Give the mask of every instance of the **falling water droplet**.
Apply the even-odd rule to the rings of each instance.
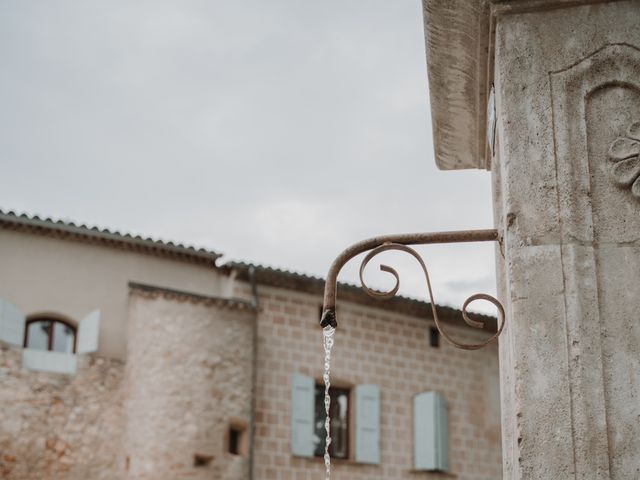
[[[324,359],[324,369],[323,378],[325,386],[325,395],[324,400],[326,416],[325,423],[326,438],[324,458],[325,466],[325,480],[330,480],[331,474],[331,460],[329,452],[329,448],[331,443],[330,426],[330,403],[331,401],[329,393],[330,385],[330,370],[331,352],[334,342],[334,337],[335,328],[329,326],[323,327],[323,343],[325,356]]]

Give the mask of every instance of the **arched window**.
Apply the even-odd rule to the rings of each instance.
[[[76,349],[76,336],[77,330],[75,326],[69,322],[61,319],[46,317],[38,317],[29,319],[26,323],[24,343],[24,348],[53,351],[65,353],[75,353]]]

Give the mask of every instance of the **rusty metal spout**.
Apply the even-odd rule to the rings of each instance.
[[[380,265],[381,270],[390,273],[395,277],[396,284],[389,292],[379,292],[369,288],[364,281],[363,274],[365,267],[372,258],[383,251],[394,250],[402,251],[410,254],[418,261],[425,275],[431,305],[436,326],[448,341],[459,348],[468,349],[474,349],[482,347],[497,337],[501,332],[504,325],[504,309],[498,300],[491,296],[484,294],[476,294],[469,298],[465,303],[462,310],[463,318],[468,325],[477,328],[482,328],[484,324],[470,318],[466,311],[467,305],[475,300],[485,300],[494,304],[498,308],[499,324],[497,333],[486,341],[480,344],[465,344],[455,341],[442,329],[439,321],[426,265],[418,253],[408,246],[413,245],[497,241],[502,240],[497,229],[487,229],[485,230],[474,230],[407,234],[397,234],[374,237],[354,244],[343,251],[333,262],[328,272],[324,290],[323,313],[321,317],[320,324],[323,328],[329,326],[337,328],[336,307],[337,278],[342,268],[349,260],[361,253],[368,252],[360,267],[360,277],[361,283],[366,293],[375,298],[386,299],[392,298],[397,292],[399,288],[399,276],[395,269],[386,265]]]

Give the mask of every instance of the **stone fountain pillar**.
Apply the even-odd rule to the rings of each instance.
[[[507,312],[507,326],[500,340],[500,357],[504,479],[640,479],[640,178],[640,1],[594,1],[424,0],[425,26],[436,160],[440,169],[489,168],[493,177],[495,225],[505,236],[497,254],[498,292]]]

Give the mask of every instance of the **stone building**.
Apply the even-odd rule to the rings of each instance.
[[[318,321],[323,283],[321,279],[245,263],[222,262],[218,253],[93,228],[7,212],[0,216],[0,479],[300,479],[323,478],[320,389],[323,344]],[[333,478],[357,480],[426,478],[495,479],[502,476],[497,347],[493,345],[475,352],[457,351],[439,338],[427,303],[404,298],[378,303],[353,286],[340,285],[340,327],[337,331],[332,368]],[[457,309],[439,307],[447,329],[459,339],[472,341],[483,334],[461,326]]]

